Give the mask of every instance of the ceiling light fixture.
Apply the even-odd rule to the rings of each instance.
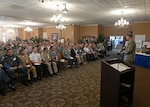
[[[61,30],[66,29],[66,26],[61,23],[60,25],[59,23],[56,27],[56,28]]]
[[[62,4],[64,5],[64,9],[63,10],[62,9],[63,13],[68,13],[69,11],[66,7],[66,3]]]
[[[43,3],[44,3],[44,0],[38,0]],[[51,2],[53,1],[51,0],[50,0]]]
[[[6,27],[3,27],[3,25],[0,29],[1,34],[2,33],[5,33],[7,31]]]
[[[65,20],[62,15],[62,14],[59,13],[59,5],[57,5],[57,12],[55,16],[54,14],[51,18],[51,22],[53,22],[56,26],[56,28],[61,30],[66,29],[66,27],[63,23],[65,22]]]
[[[129,23],[127,20],[126,22],[126,20],[123,16],[123,10],[122,12],[122,16],[116,23],[115,21],[115,25],[118,29],[123,28],[123,29],[128,27]]]
[[[57,23],[56,24],[65,22],[65,19],[61,16],[63,15],[59,13],[59,5],[57,5],[57,12],[55,16],[54,14],[51,18],[51,22]]]
[[[33,31],[31,27],[28,26],[23,30],[27,32],[32,32]]]

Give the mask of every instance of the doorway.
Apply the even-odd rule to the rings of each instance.
[[[112,41],[112,49],[122,49],[123,41],[123,36],[110,36],[110,41]]]

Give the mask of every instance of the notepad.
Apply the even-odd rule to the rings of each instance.
[[[121,83],[121,85],[128,88],[131,87],[131,84],[123,83]]]
[[[131,68],[126,65],[122,63],[114,63],[116,64],[111,64],[111,68],[112,67],[121,72],[126,70]]]

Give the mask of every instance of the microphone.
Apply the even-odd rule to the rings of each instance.
[[[124,46],[120,52],[123,52],[124,51],[126,47]]]
[[[121,50],[117,55],[120,55],[125,49],[125,45]]]

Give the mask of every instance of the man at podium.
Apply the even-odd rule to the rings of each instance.
[[[136,44],[132,37],[132,32],[131,32],[126,35],[126,39],[128,42],[128,43],[124,51],[123,50],[124,56],[124,61],[128,63],[133,64],[134,60],[135,60],[135,56]]]

